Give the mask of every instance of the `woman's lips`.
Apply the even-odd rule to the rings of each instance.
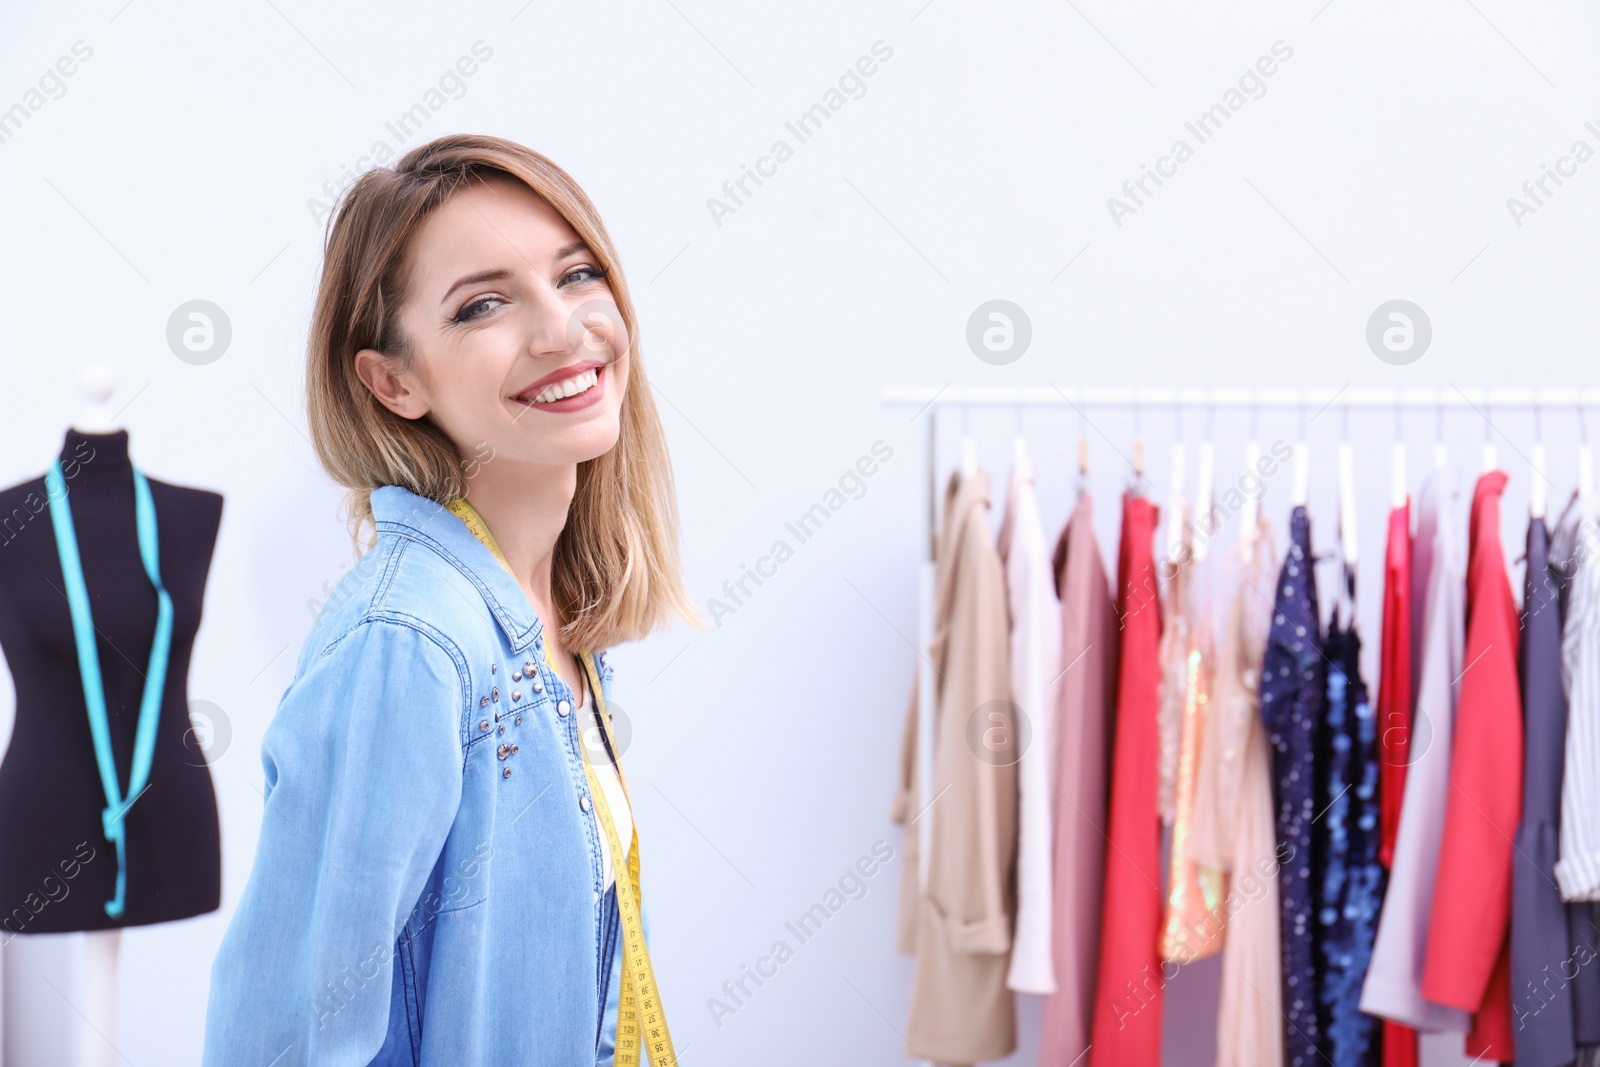
[[[564,413],[583,409],[599,402],[604,396],[608,366],[603,365],[593,368],[596,378],[594,384],[582,392],[546,403],[539,403],[519,397],[512,397],[513,401],[532,409],[545,412]]]

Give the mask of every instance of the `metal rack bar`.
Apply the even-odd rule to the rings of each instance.
[[[1423,408],[1506,408],[1580,407],[1600,404],[1600,388],[1511,388],[1455,387],[1389,389],[1360,387],[1293,389],[1289,388],[1188,387],[1184,388],[1114,387],[1057,388],[1052,386],[1004,387],[947,385],[942,387],[885,387],[880,394],[884,403],[893,406],[976,406],[991,405],[1064,406],[1322,407],[1336,404],[1343,407],[1392,408],[1396,406]]]

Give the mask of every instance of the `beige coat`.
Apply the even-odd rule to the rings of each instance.
[[[936,684],[933,799],[922,812],[917,775],[917,695],[914,681],[903,736],[900,783],[892,818],[906,825],[897,941],[900,950],[916,954],[905,1054],[945,1064],[968,1065],[1005,1058],[1016,1046],[1014,997],[1007,987],[1015,896],[1013,877],[1017,838],[1019,736],[1010,689],[1005,581],[1000,560],[989,532],[989,475],[980,469],[968,480],[953,473],[945,492],[944,520],[936,542],[936,601],[934,634],[928,650]],[[927,882],[918,890],[920,819],[931,819]]]

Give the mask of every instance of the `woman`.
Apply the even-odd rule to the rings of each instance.
[[[675,614],[703,627],[681,584],[670,459],[639,356],[633,308],[614,248],[592,204],[570,176],[538,153],[497,138],[451,135],[359,178],[331,221],[309,343],[307,389],[312,442],[325,469],[349,491],[353,533],[371,521],[376,536],[321,611],[263,743],[265,810],[254,868],[213,966],[204,1058],[208,1064],[576,1065],[617,1062],[676,1063],[642,936],[625,937],[640,921],[636,840],[607,721],[611,670],[601,649],[644,636]]]

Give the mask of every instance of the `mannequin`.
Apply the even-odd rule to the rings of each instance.
[[[221,495],[147,479],[156,517],[160,578],[172,601],[171,644],[147,786],[124,816],[125,863],[119,864],[100,817],[107,803],[98,768],[50,498],[43,475],[0,491],[0,644],[16,685],[16,722],[0,773],[0,945],[33,934],[86,931],[83,994],[56,1017],[84,1025],[75,1063],[83,1067],[115,1064],[116,976],[121,927],[177,920],[213,911],[220,905],[220,848],[216,801],[208,766],[190,734],[186,676],[222,509]],[[106,405],[114,386],[115,369],[98,363],[79,377],[90,403],[66,432],[59,456],[94,626],[112,752],[119,782],[126,787],[157,616],[157,595],[140,559],[129,439]],[[121,915],[107,913],[121,867],[126,887]],[[12,1017],[6,1026],[20,1030],[43,1021]]]

